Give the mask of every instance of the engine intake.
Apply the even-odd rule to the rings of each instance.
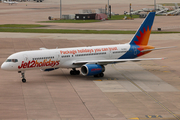
[[[105,71],[105,67],[103,65],[93,64],[88,64],[84,65],[81,67],[81,71],[82,75],[87,76],[96,75],[100,73]]]

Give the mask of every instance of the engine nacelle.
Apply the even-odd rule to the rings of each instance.
[[[43,71],[49,71],[47,72],[52,71],[57,69],[59,68],[49,68],[45,69],[40,69]]]
[[[93,64],[88,64],[84,65],[81,67],[81,71],[82,75],[87,76],[96,75],[100,73],[105,71],[105,67],[103,65]]]

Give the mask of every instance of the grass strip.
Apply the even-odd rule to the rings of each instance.
[[[97,22],[101,22],[101,20],[52,20],[48,21],[42,21],[38,23],[90,23]]]
[[[128,18],[131,18],[131,16],[130,15],[112,15],[114,16],[110,16],[112,17],[107,19],[110,20],[123,20],[125,16]],[[139,18],[139,15],[132,15],[132,19],[133,18]]]
[[[47,27],[47,25],[43,25],[33,24],[2,24],[4,25],[0,25],[0,28],[32,28],[43,27]]]
[[[111,30],[77,30],[61,29],[14,29],[8,28],[10,29],[0,29],[0,32],[13,32],[28,33],[60,33],[75,34],[135,34],[136,31],[127,31]],[[162,31],[152,31],[152,34],[165,34],[176,33],[180,33],[180,32],[163,31]]]
[[[63,29],[0,29],[0,32],[13,32],[28,33],[65,33],[80,34],[133,34],[136,32],[134,31],[126,31],[110,30],[79,30]]]
[[[101,22],[101,20],[52,20],[48,21],[42,21],[38,23],[90,23],[97,22]],[[131,18],[131,16],[130,15],[112,15],[110,19],[109,17],[108,20],[124,20],[122,19],[126,16],[127,18]],[[132,18],[139,18],[139,15],[132,15]]]

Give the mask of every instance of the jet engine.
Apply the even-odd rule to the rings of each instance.
[[[86,76],[97,75],[104,72],[105,71],[105,67],[103,65],[93,64],[85,64],[87,65],[83,65],[81,68],[81,71],[82,75]]]

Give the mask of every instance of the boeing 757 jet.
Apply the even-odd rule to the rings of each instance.
[[[1,69],[9,71],[18,71],[18,73],[21,73],[22,78],[22,82],[26,82],[25,75],[25,71],[27,70],[40,69],[44,71],[51,71],[60,68],[73,68],[70,72],[71,75],[79,75],[80,73],[84,76],[104,77],[105,67],[105,65],[109,64],[113,64],[130,61],[154,60],[162,59],[164,58],[155,58],[137,59],[133,59],[139,57],[148,53],[154,50],[160,49],[164,49],[162,48],[154,48],[153,46],[149,46],[148,43],[155,15],[155,11],[148,14],[148,15],[141,25],[132,39],[129,43],[124,44],[108,45],[101,46],[81,47],[70,48],[56,49],[52,49],[40,48],[40,50],[27,51],[19,52],[13,54],[9,56],[5,62],[1,65]],[[80,70],[76,70],[76,68],[80,68]]]
[[[10,5],[17,4],[19,3],[15,1],[14,1],[5,1],[3,2]]]

